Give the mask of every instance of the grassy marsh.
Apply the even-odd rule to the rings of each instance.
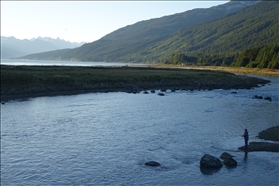
[[[75,94],[81,92],[113,92],[117,91],[130,92],[138,92],[143,90],[160,89],[175,89],[196,90],[207,89],[209,90],[222,88],[223,89],[240,89],[257,87],[260,84],[268,83],[268,81],[261,79],[236,75],[228,72],[213,70],[184,69],[178,68],[140,67],[77,67],[55,66],[15,66],[1,65],[1,100],[14,97],[27,96],[38,96],[39,94],[44,95]]]

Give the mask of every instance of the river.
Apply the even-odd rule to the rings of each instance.
[[[146,66],[146,64],[137,63],[133,63],[115,62],[87,62],[69,61],[60,61],[42,60],[32,60],[14,59],[1,59],[1,65],[16,65],[35,66],[86,66],[105,66],[103,67],[112,66]]]
[[[146,185],[279,185],[279,153],[265,152],[252,152],[245,154],[237,149],[245,144],[242,135],[246,127],[250,135],[250,141],[264,141],[257,138],[258,132],[279,125],[278,77],[261,77],[273,81],[268,85],[250,90],[223,90],[203,91],[181,91],[173,92],[169,90],[162,96],[150,93],[130,94],[121,92],[109,93],[91,93],[67,96],[41,97],[24,100],[9,101],[1,105],[1,185]],[[199,163],[202,156],[208,154],[218,157],[224,152],[229,152],[239,164],[234,168],[223,167],[217,171],[205,172],[200,169]],[[272,97],[272,101],[252,99],[254,94]],[[161,167],[149,167],[144,165],[148,160],[160,162]],[[231,91],[235,91],[238,93],[232,95]]]

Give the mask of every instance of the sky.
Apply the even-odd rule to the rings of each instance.
[[[1,1],[1,36],[11,37],[12,36],[18,39],[30,39],[39,37],[50,37],[55,39],[58,37],[61,39],[72,42],[93,42],[114,31],[125,26],[134,24],[140,21],[152,19],[183,12],[197,8],[207,8],[225,3],[230,1],[189,1],[184,1]]]

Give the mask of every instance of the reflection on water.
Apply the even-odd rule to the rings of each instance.
[[[200,167],[200,170],[202,174],[207,175],[212,175],[219,172],[221,168],[222,167],[216,168],[208,168]]]
[[[246,164],[248,156],[248,152],[245,152],[244,155],[244,161]]]
[[[70,96],[44,97],[31,99],[27,101],[11,101],[1,106],[1,185],[186,185],[226,185],[230,184],[239,185],[278,185],[279,170],[278,153],[262,152],[254,152],[246,153],[239,151],[238,147],[243,145],[243,131],[246,127],[250,134],[250,141],[262,141],[257,138],[258,132],[270,127],[278,125],[278,84],[272,84],[258,89],[248,90],[237,90],[237,94],[231,94],[231,90],[199,91],[190,92],[184,91],[174,93],[169,90],[164,97],[153,94],[133,94],[121,93],[85,94]],[[229,169],[224,166],[218,170],[202,170],[199,165],[200,159],[204,154],[210,154],[217,157],[224,152],[229,152],[239,164],[235,168]],[[274,98],[272,102],[252,99],[253,94],[268,94]],[[156,161],[162,164],[161,168],[146,167],[144,163],[149,161]]]

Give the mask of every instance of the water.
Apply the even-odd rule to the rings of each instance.
[[[112,66],[142,66],[147,64],[133,63],[114,62],[83,62],[67,61],[63,61],[39,60],[30,60],[12,59],[1,59],[1,65],[14,65],[39,66],[86,66],[84,67],[93,66],[105,66],[103,67]]]
[[[279,154],[268,152],[253,152],[246,154],[237,150],[238,147],[244,145],[242,135],[246,127],[250,134],[250,141],[263,141],[256,137],[260,131],[279,124],[278,79],[277,77],[269,77],[273,82],[269,85],[251,90],[236,90],[238,94],[231,94],[231,90],[167,92],[165,97],[152,94],[104,93],[93,93],[68,96],[43,97],[26,100],[10,101],[1,106],[1,185],[163,185],[279,185]],[[224,166],[220,169],[212,172],[203,172],[199,166],[200,158],[206,153],[219,157],[223,152],[227,152],[235,156],[238,166],[234,168],[228,168]],[[158,161],[163,166],[154,168],[145,166],[144,163],[151,160]],[[273,101],[251,99],[254,94],[273,97]]]

